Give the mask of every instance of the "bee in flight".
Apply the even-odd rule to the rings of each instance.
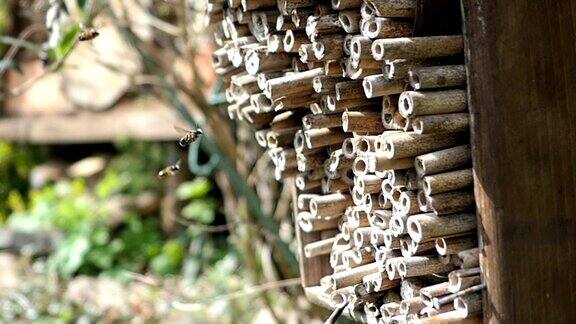
[[[82,29],[78,37],[78,40],[81,41],[88,41],[93,39],[99,36],[99,32],[93,27],[88,27]]]
[[[159,178],[163,178],[168,176],[172,176],[179,172],[181,160],[177,160],[176,164],[171,165],[163,169],[158,172],[158,176]]]
[[[189,145],[195,141],[199,138],[199,136],[203,134],[203,131],[199,128],[192,130],[186,129],[178,126],[174,126],[175,130],[184,135],[180,138],[179,143],[180,147],[185,147]]]

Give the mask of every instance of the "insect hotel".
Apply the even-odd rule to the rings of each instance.
[[[509,2],[431,0],[210,0],[207,13],[219,48],[214,54],[215,70],[227,84],[228,117],[252,125],[256,139],[273,161],[276,180],[294,183],[293,206],[302,281],[308,299],[333,311],[330,322],[342,314],[358,322],[381,323],[557,322],[566,323],[575,318],[574,242],[575,178],[575,99],[568,87],[576,80],[573,24],[576,11],[563,1],[550,6]]]

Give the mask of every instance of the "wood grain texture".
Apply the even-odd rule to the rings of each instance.
[[[576,122],[576,93],[573,88],[576,83],[576,4],[567,0],[554,1],[536,0],[532,1],[510,0],[504,1],[462,0],[465,21],[466,53],[469,82],[474,171],[476,183],[475,190],[480,219],[479,224],[483,229],[483,271],[488,284],[485,318],[491,323],[576,323],[576,239]]]

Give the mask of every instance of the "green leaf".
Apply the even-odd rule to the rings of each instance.
[[[213,200],[205,199],[200,200],[196,200],[192,202],[183,208],[182,213],[184,217],[190,220],[204,224],[209,224],[213,222],[215,217],[215,212],[216,204]]]
[[[196,177],[193,181],[185,182],[180,185],[177,190],[177,197],[181,200],[201,198],[206,196],[210,191],[212,189],[212,185],[208,179],[204,177]]]

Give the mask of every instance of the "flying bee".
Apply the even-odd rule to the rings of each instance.
[[[179,172],[180,168],[180,164],[181,162],[179,159],[176,163],[176,164],[171,165],[163,169],[158,172],[158,176],[159,178],[163,178],[168,176],[172,176]]]
[[[82,29],[78,37],[78,40],[81,41],[88,41],[93,39],[99,36],[99,32],[93,27],[88,27]]]
[[[185,129],[181,127],[177,126],[173,127],[179,132],[183,134],[179,141],[179,145],[182,147],[185,147],[189,145],[195,141],[199,138],[199,136],[203,134],[203,131],[199,128],[198,128],[194,130]]]

